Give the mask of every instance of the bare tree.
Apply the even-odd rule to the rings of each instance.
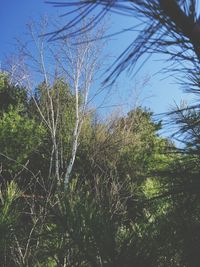
[[[90,42],[91,39],[98,39],[102,37],[104,33],[104,29],[105,28],[101,27],[95,31],[91,32],[91,31],[83,33],[84,34],[75,38],[64,37],[58,40],[58,44],[60,55],[55,56],[63,74],[66,78],[75,97],[75,124],[73,134],[71,154],[70,159],[67,165],[64,181],[66,187],[70,177],[76,156],[78,145],[78,141],[82,126],[85,118],[88,112],[89,94],[94,81],[94,79],[98,69],[100,68],[100,59],[99,59],[103,44],[102,42]],[[82,24],[87,23],[83,20]]]
[[[53,43],[48,42],[45,34],[48,30],[49,23],[47,18],[44,18],[39,26],[33,23],[28,24],[28,30],[31,41],[29,45],[18,42],[20,58],[20,64],[11,64],[11,77],[15,77],[15,82],[23,82],[26,86],[36,106],[43,123],[50,133],[52,144],[52,148],[49,169],[49,176],[52,176],[52,170],[55,169],[55,175],[58,185],[62,185],[66,188],[71,175],[77,152],[80,132],[85,119],[88,115],[89,109],[88,105],[90,101],[90,92],[100,66],[100,56],[103,44],[102,42],[90,42],[91,39],[98,39],[102,37],[104,33],[104,26],[101,25],[97,30],[86,32],[79,38],[66,38],[64,37]],[[50,91],[58,78],[65,79],[75,100],[75,120],[71,145],[69,154],[69,158],[64,160],[65,164],[64,169],[64,176],[60,171],[62,165],[61,158],[63,154],[62,140],[60,138],[58,129],[61,122],[61,112],[59,104],[61,95],[56,94],[56,99]],[[34,80],[38,80],[42,81],[42,87],[47,96],[45,103],[41,106],[36,98],[34,89],[37,86]],[[57,23],[53,23],[56,27],[60,27]],[[16,70],[19,75],[16,75]],[[96,91],[100,90],[97,87]],[[12,72],[14,68],[15,73]],[[35,77],[32,76],[36,73]]]

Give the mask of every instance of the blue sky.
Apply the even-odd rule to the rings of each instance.
[[[109,96],[105,105],[110,105],[127,104],[126,110],[132,107],[135,101],[135,88],[140,91],[142,81],[147,77],[150,77],[149,82],[141,92],[140,101],[143,105],[151,108],[156,113],[161,113],[167,111],[173,105],[175,100],[178,104],[181,99],[186,99],[190,97],[182,92],[182,91],[172,78],[162,79],[166,77],[162,75],[156,75],[154,74],[164,67],[164,63],[158,60],[161,59],[157,56],[149,60],[138,74],[133,78],[126,74],[121,75],[116,84],[113,88]],[[14,47],[13,45],[15,36],[26,40],[25,30],[26,28],[26,23],[32,19],[37,20],[43,15],[46,14],[58,16],[58,14],[62,14],[65,10],[63,9],[55,8],[50,5],[46,4],[41,0],[1,0],[0,19],[0,34],[1,38],[0,55],[0,60],[3,60],[4,56],[14,52]],[[116,58],[127,46],[133,39],[134,33],[129,32],[113,38],[108,43],[106,53],[112,55],[112,59]],[[110,32],[114,32],[126,28],[135,23],[134,19],[123,17],[117,15],[113,15],[109,18]],[[111,109],[107,109],[103,111],[109,113]]]

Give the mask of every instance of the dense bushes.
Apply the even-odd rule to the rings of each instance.
[[[68,158],[74,124],[74,106],[73,95],[68,87],[62,80],[58,80],[48,89],[51,97],[39,86],[36,102],[46,118],[41,117],[39,111],[34,105],[33,99],[24,94],[24,88],[17,88],[17,95],[11,84],[13,94],[12,101],[8,100],[6,109],[1,104],[0,129],[0,143],[1,153],[0,236],[1,266],[88,266],[136,267],[145,266],[196,266],[194,262],[199,260],[198,248],[200,239],[199,232],[200,225],[199,220],[199,156],[191,154],[180,153],[171,142],[159,136],[158,131],[161,127],[161,123],[155,123],[152,119],[152,112],[139,107],[125,115],[103,123],[94,120],[91,111],[85,118],[79,140],[79,145],[71,178],[68,186],[64,188],[62,182],[64,170]],[[55,169],[55,156],[52,152],[52,139],[44,120],[48,117],[49,98],[53,101],[55,107],[59,104],[58,134],[56,138],[59,149],[59,175],[61,183],[56,180]],[[8,81],[5,88],[5,75],[4,80],[1,84],[1,92],[10,91]],[[58,94],[63,97],[58,98]]]

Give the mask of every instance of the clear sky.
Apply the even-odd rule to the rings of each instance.
[[[182,98],[187,99],[189,96],[183,93],[179,86],[175,84],[174,78],[168,78],[163,80],[164,76],[162,75],[155,75],[155,73],[164,67],[163,62],[159,62],[159,57],[157,56],[148,61],[136,77],[132,78],[128,75],[124,74],[119,78],[111,93],[106,105],[124,104],[128,103],[128,108],[131,108],[135,101],[135,87],[139,91],[144,78],[149,77],[149,82],[140,94],[140,102],[144,105],[151,108],[156,113],[161,113],[166,111],[173,105],[175,100],[178,104]],[[62,14],[66,10],[53,7],[50,5],[46,4],[41,0],[1,0],[0,19],[0,34],[1,38],[0,53],[0,60],[3,60],[4,56],[14,52],[14,47],[13,45],[15,36],[26,40],[25,30],[27,22],[31,19],[38,20],[43,14],[55,15]],[[108,43],[107,49],[106,53],[111,54],[113,59],[122,52],[133,39],[134,33],[129,32],[113,38]],[[112,15],[109,20],[110,32],[114,32],[126,28],[135,23],[133,19],[116,15]],[[106,110],[109,114],[109,109]]]

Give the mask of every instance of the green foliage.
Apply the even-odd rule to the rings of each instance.
[[[0,194],[1,208],[0,225],[2,226],[3,224],[8,225],[15,221],[16,217],[16,214],[13,212],[12,207],[14,201],[20,196],[20,192],[17,186],[14,181],[9,182],[11,183],[7,183],[6,189],[2,190],[2,188],[1,187]],[[3,230],[1,233],[5,233]]]
[[[16,184],[14,181],[9,182],[11,183],[7,183],[5,189],[1,184],[0,193],[0,259],[2,263],[8,256],[9,258],[9,254],[6,253],[6,248],[9,252],[10,251],[10,247],[13,241],[13,234],[16,223],[17,225],[17,220],[19,216],[19,213],[17,209],[15,204],[16,200],[20,197],[21,193]]]
[[[21,116],[22,109],[19,107],[16,109],[11,108],[8,112],[3,114],[2,118],[0,120],[0,150],[2,154],[6,157],[10,158],[12,162],[12,167],[17,166],[18,163],[23,164],[30,154],[40,145],[42,138],[45,133],[43,126],[38,124],[32,119],[30,119],[26,116]]]
[[[44,83],[40,84],[36,90],[35,95],[36,100],[40,109],[46,120],[52,117],[51,110],[51,106],[54,111],[54,120],[57,121],[57,132],[56,139],[57,137],[57,142],[64,158],[66,159],[68,158],[71,145],[74,126],[75,120],[75,99],[71,92],[68,83],[63,79],[60,78],[55,80],[51,86],[48,86]],[[31,100],[29,105],[30,109],[29,112],[29,116],[33,116],[38,122],[42,122],[44,125],[44,122],[41,117],[39,112],[35,105],[34,101]],[[51,140],[50,131],[49,134],[47,142]],[[46,145],[47,146],[49,145],[49,150],[51,150],[51,144]],[[52,152],[49,152],[46,151],[47,154]]]
[[[15,107],[19,105],[24,106],[26,106],[27,100],[27,96],[25,88],[21,88],[21,87],[10,84],[8,75],[4,73],[0,73],[0,115],[1,117],[3,113],[8,111],[10,107],[10,106]]]

